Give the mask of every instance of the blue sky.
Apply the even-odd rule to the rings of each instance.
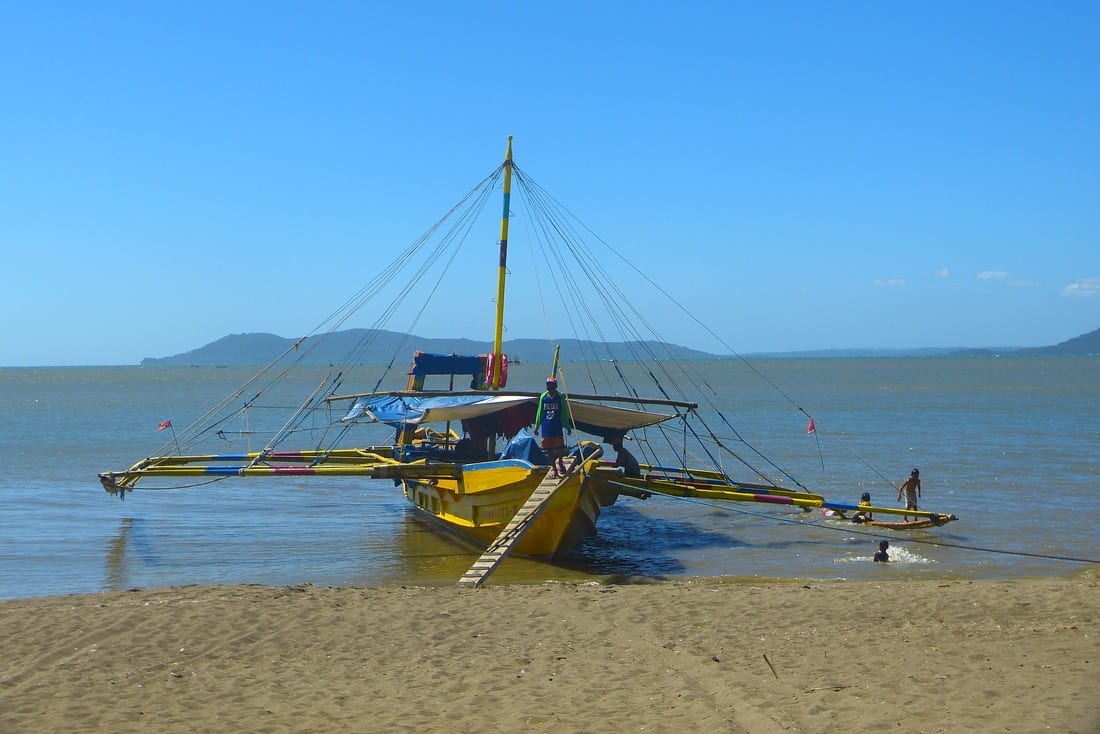
[[[558,3],[228,3],[9,3],[0,30],[0,243],[6,276],[0,298],[6,326],[0,365],[128,364],[186,351],[231,333],[305,334],[368,279],[372,266],[408,244],[501,160],[507,135],[514,135],[517,163],[639,268],[680,289],[682,303],[697,314],[715,314],[719,335],[741,353],[829,348],[1047,345],[1100,326],[1100,3],[747,3],[562,2]],[[562,337],[529,298],[509,300],[509,337]],[[421,329],[422,335],[489,338],[488,329],[460,318]],[[670,321],[671,341],[711,349],[703,337]]]

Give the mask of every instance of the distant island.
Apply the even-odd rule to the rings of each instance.
[[[427,338],[384,330],[350,329],[332,333],[303,359],[304,364],[341,364],[364,343],[370,343],[369,350],[355,359],[359,364],[387,363],[394,354],[406,354],[410,360],[414,351],[444,354],[483,354],[491,351],[491,342],[467,339]],[[195,350],[167,357],[142,359],[141,366],[213,366],[264,365],[294,347],[296,340],[267,333],[229,334]],[[653,342],[627,342],[600,343],[571,339],[517,339],[504,341],[504,351],[512,360],[550,362],[555,346],[560,345],[563,355],[594,355],[599,359],[631,360],[638,351],[658,349],[662,354],[671,352],[676,358],[689,360],[714,359],[720,356],[684,347]]]
[[[1011,346],[978,348],[957,347],[899,349],[834,349],[760,354],[752,356],[763,356],[780,358],[801,357],[827,358],[832,357],[877,357],[902,356],[906,357],[925,356],[965,357],[1038,356],[1100,356],[1100,328],[1070,339],[1055,345],[1040,347],[1015,347]]]
[[[414,350],[446,354],[481,354],[491,351],[490,342],[465,339],[433,339],[382,330],[350,329],[333,333],[303,361],[309,364],[332,364],[341,362],[369,337],[371,349],[359,358],[360,363],[385,362],[403,349],[410,357]],[[754,354],[745,356],[773,358],[825,358],[933,356],[942,357],[1055,356],[1100,356],[1100,328],[1093,331],[1055,345],[1043,347],[880,349],[838,349]],[[167,357],[142,359],[141,366],[229,366],[266,364],[293,347],[297,340],[266,333],[229,334],[198,349]],[[504,351],[514,360],[549,361],[555,346],[560,345],[565,355],[596,355],[601,359],[630,360],[638,350],[659,350],[687,360],[728,358],[733,355],[713,354],[681,346],[651,342],[621,342],[605,344],[571,339],[515,339],[504,342]]]

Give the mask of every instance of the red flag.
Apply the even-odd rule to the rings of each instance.
[[[172,423],[171,420],[166,420],[157,425],[157,431],[161,431],[172,427]]]
[[[809,434],[815,433],[816,427],[815,429],[815,424],[813,418],[811,417],[808,424],[807,423],[806,432]]]

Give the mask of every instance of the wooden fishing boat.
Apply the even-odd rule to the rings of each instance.
[[[239,389],[167,442],[160,452],[124,470],[100,473],[101,486],[120,497],[154,480],[201,483],[236,477],[354,477],[395,482],[418,515],[488,551],[477,582],[510,552],[553,561],[596,532],[600,512],[623,496],[643,500],[655,494],[706,501],[750,502],[801,509],[850,507],[827,500],[780,470],[793,487],[783,484],[758,466],[745,455],[764,457],[730,424],[717,397],[698,390],[702,381],[690,359],[652,329],[599,257],[582,242],[585,229],[562,215],[554,200],[514,164],[510,137],[503,163],[436,224],[340,309]],[[574,340],[577,375],[563,369],[556,350],[546,372],[564,383],[619,385],[587,394],[563,389],[577,435],[564,476],[557,476],[530,431],[541,392],[534,384],[510,389],[503,341],[510,219],[515,215],[512,182],[519,182],[530,220],[542,217],[550,223],[526,223],[547,270],[538,277],[554,278],[564,323],[574,324],[576,334],[602,337]],[[372,340],[398,314],[411,315],[411,332],[461,246],[489,192],[499,185],[503,191],[493,337],[489,353],[474,355],[416,353],[403,385],[393,385],[395,356],[370,361]],[[381,315],[354,350],[311,389],[290,416],[261,430],[254,408],[296,367],[308,366],[308,355],[367,303],[382,300]],[[263,441],[263,448],[241,452],[200,451],[195,448],[226,443],[229,425],[246,426],[236,435]],[[586,277],[607,320],[597,319],[576,281]],[[735,460],[753,472],[753,482],[734,481],[722,464]],[[353,375],[376,388],[366,392],[346,392],[341,388]],[[640,376],[653,384],[658,395],[644,398],[633,382]],[[937,526],[955,516],[908,512]],[[646,299],[669,295],[649,279]],[[631,438],[643,456],[639,462],[621,444]],[[615,462],[602,454],[605,443],[618,448]],[[618,328],[620,340],[606,338],[610,327]],[[382,373],[368,377],[358,374],[372,369]],[[395,295],[381,295],[394,284]]]
[[[911,530],[928,529],[942,526],[948,522],[958,518],[952,515],[948,515],[908,520],[893,521],[873,520],[862,520],[858,522],[863,525],[874,528],[897,530]]]

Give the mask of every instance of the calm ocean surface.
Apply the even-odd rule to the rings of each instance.
[[[670,578],[713,576],[819,579],[916,578],[1001,578],[1095,573],[1100,565],[1052,558],[1100,560],[1100,358],[942,359],[766,359],[752,364],[815,418],[818,434],[805,434],[805,419],[767,385],[750,381],[728,361],[700,363],[708,384],[738,396],[733,419],[740,433],[802,483],[836,501],[855,501],[868,490],[877,504],[897,504],[884,478],[899,483],[914,465],[921,468],[925,509],[956,514],[961,520],[930,532],[860,534],[854,526],[810,513],[749,503],[718,504],[656,498],[643,502],[624,497],[601,517],[600,536],[584,545],[573,568],[560,568],[518,559],[508,559],[489,583],[527,583],[643,576]],[[0,482],[0,599],[198,583],[357,585],[454,583],[476,557],[475,551],[440,536],[413,517],[393,483],[351,479],[232,480],[190,489],[137,491],[122,501],[102,491],[96,473],[122,469],[156,451],[167,435],[154,429],[165,418],[182,427],[247,378],[244,368],[0,368],[0,444],[5,467]],[[542,368],[515,365],[511,385],[538,384]],[[886,566],[869,562],[880,536],[890,539],[893,562]],[[731,475],[753,477],[728,464]]]

